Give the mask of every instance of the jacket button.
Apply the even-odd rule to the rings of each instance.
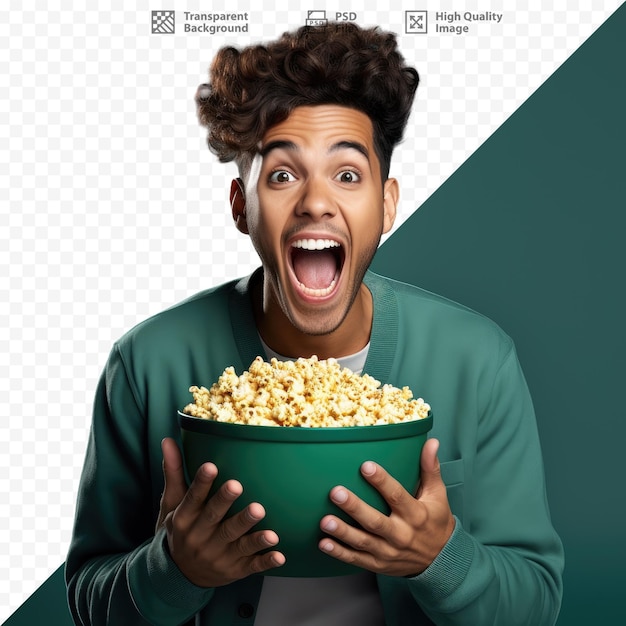
[[[254,607],[248,603],[244,603],[238,606],[238,615],[243,618],[251,618],[254,613]]]

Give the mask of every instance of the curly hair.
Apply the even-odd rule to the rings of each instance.
[[[210,70],[209,82],[199,86],[196,95],[199,122],[208,128],[207,143],[222,163],[235,160],[241,169],[246,169],[257,150],[258,142],[269,128],[287,118],[291,111],[298,106],[333,104],[351,107],[364,113],[372,120],[375,149],[380,162],[383,179],[387,178],[393,149],[402,138],[419,80],[418,71],[406,65],[398,49],[395,35],[375,28],[364,29],[352,23],[330,23],[324,26],[302,27],[266,45],[253,45],[240,50],[229,45],[218,51]]]

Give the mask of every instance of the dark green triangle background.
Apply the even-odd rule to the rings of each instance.
[[[455,299],[493,318],[514,338],[532,392],[541,433],[553,520],[564,541],[566,552],[565,595],[559,625],[616,624],[616,615],[622,615],[626,574],[626,401],[626,140],[626,4],[621,7],[460,169],[381,247],[373,269]]]
[[[495,320],[514,338],[534,398],[542,440],[553,519],[566,545],[565,595],[559,626],[618,623],[615,616],[623,613],[622,595],[626,580],[626,487],[626,405],[623,390],[626,386],[626,244],[626,5],[622,5],[612,16],[381,248],[374,262],[375,271],[430,289],[478,310]],[[4,625],[9,626],[71,626],[64,595],[63,570],[61,566]]]

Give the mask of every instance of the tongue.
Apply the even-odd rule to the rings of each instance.
[[[316,289],[323,289],[328,287],[334,278],[336,273],[336,261],[335,254],[329,250],[310,251],[302,249],[294,249],[292,255],[292,261],[295,274],[299,281],[309,288]]]

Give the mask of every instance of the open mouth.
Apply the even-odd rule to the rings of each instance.
[[[345,258],[343,248],[337,241],[329,239],[300,239],[293,242],[290,249],[290,260],[293,273],[303,294],[308,296],[321,298],[330,295],[333,291],[339,278]]]

